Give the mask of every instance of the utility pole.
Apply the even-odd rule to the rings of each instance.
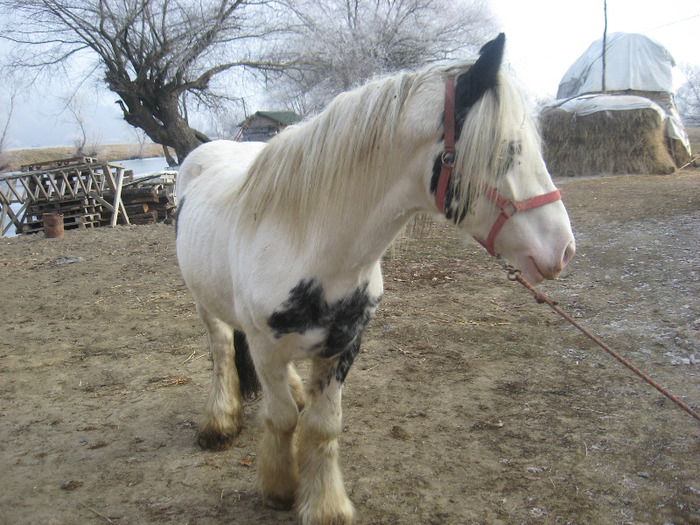
[[[607,0],[604,0],[604,29],[603,38],[602,61],[602,91],[604,94],[607,90],[606,85],[606,64],[607,42]]]

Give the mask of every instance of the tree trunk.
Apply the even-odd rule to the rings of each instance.
[[[142,129],[151,140],[164,146],[172,147],[175,151],[179,165],[183,162],[188,153],[203,143],[210,140],[207,136],[195,129],[190,127],[185,118],[181,115],[178,100],[178,94],[172,92],[165,87],[155,89],[139,85],[135,81],[119,82],[112,82],[109,73],[107,77],[109,88],[122,98],[118,103],[121,108],[126,122],[135,127]]]

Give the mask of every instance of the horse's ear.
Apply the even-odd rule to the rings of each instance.
[[[481,48],[478,60],[464,73],[459,76],[457,80],[455,93],[456,105],[456,116],[463,119],[471,106],[475,104],[488,90],[494,88],[497,83],[497,76],[502,64],[505,44],[505,34],[501,33],[493,40],[487,43]]]

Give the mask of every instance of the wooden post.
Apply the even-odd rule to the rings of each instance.
[[[113,211],[110,226],[115,227],[116,226],[119,212],[122,212],[126,224],[129,224],[129,219],[121,199],[121,193],[123,185],[124,173],[124,168],[118,166],[116,170],[117,175],[114,188],[114,194]],[[110,179],[112,178],[110,167],[105,163],[104,168]]]

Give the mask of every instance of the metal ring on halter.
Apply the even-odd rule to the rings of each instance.
[[[455,158],[455,152],[449,151],[443,151],[441,156],[441,160],[443,165],[450,168],[454,168]]]

